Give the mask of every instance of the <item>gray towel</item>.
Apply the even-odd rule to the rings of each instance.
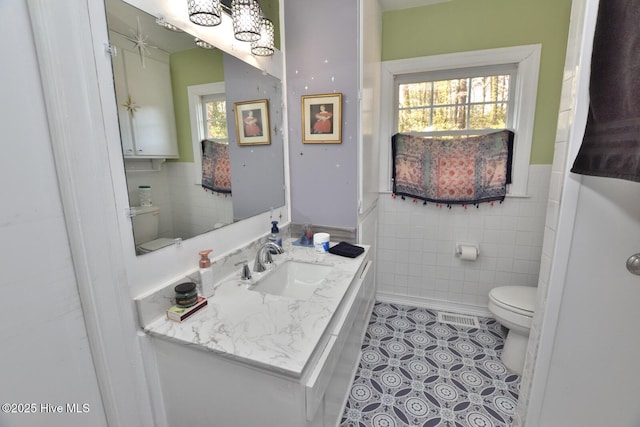
[[[580,174],[616,178],[640,182],[640,0],[601,0],[599,7],[593,46],[590,87],[590,103],[586,129],[582,144],[571,171]]]

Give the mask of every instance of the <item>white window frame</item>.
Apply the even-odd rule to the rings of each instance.
[[[201,141],[206,138],[204,131],[205,127],[202,103],[202,98],[208,95],[221,94],[225,93],[225,82],[212,83],[197,85],[187,86],[190,119],[194,165],[194,178],[197,185],[201,185],[202,179],[202,154]]]
[[[392,189],[391,139],[395,121],[395,86],[394,77],[398,75],[476,67],[507,64],[517,64],[517,75],[513,103],[513,129],[515,133],[512,176],[513,183],[508,186],[508,197],[527,197],[529,166],[535,117],[541,49],[541,44],[520,46],[465,52],[382,62],[381,85],[381,115],[380,136],[385,143],[381,143],[380,170],[380,191],[389,193]]]

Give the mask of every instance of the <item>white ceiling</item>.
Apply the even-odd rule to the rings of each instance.
[[[451,0],[380,0],[381,7],[383,11],[393,10],[398,9],[403,9],[416,7],[428,5],[445,2]]]
[[[143,34],[147,37],[150,44],[169,52],[179,51],[195,47],[192,36],[182,33],[176,33],[163,29],[156,24],[154,17],[131,6],[121,0],[105,0],[109,24],[109,28],[127,37],[132,37],[137,28],[137,23],[136,18],[140,18],[140,24]],[[411,8],[445,2],[450,0],[379,0],[383,11]]]
[[[138,20],[139,18],[140,30],[151,46],[157,47],[169,53],[195,48],[194,37],[185,33],[169,31],[157,25],[155,17],[128,4],[120,0],[105,0],[105,5],[107,14],[108,28],[126,37],[134,37],[138,29]]]

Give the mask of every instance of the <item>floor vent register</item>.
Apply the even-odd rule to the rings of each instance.
[[[454,313],[442,312],[438,312],[438,322],[459,326],[471,328],[479,328],[479,321],[477,317],[473,316],[463,315]]]

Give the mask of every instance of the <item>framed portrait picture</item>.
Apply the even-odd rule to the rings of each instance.
[[[303,137],[303,143],[341,143],[341,120],[342,93],[334,93],[332,94],[314,95],[302,96],[302,115]]]
[[[268,99],[240,102],[234,103],[234,111],[239,145],[266,145],[271,143],[270,138],[270,130],[268,104]]]

